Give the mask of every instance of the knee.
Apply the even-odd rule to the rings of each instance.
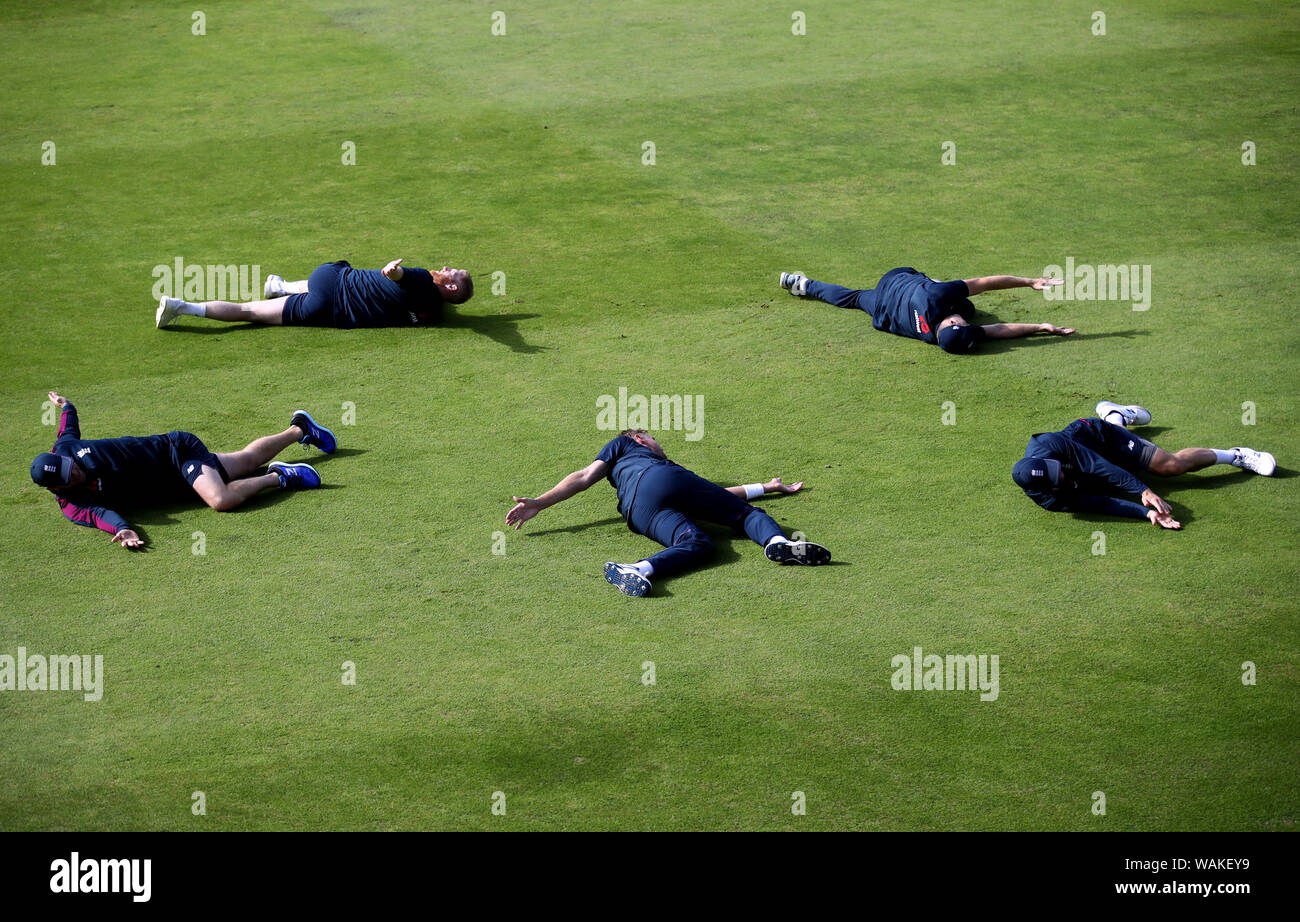
[[[219,512],[230,511],[236,508],[239,504],[238,499],[230,492],[225,491],[214,497],[204,497],[207,504],[214,510]]]
[[[708,536],[698,531],[692,531],[681,536],[676,543],[676,546],[686,549],[702,557],[712,555],[715,549],[714,544]]]

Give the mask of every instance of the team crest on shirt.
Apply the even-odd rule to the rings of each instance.
[[[1134,447],[1136,443],[1132,440],[1130,440],[1127,445],[1127,449],[1131,451]]]
[[[77,450],[76,454],[78,458],[84,457],[91,452],[91,448],[87,447]]]

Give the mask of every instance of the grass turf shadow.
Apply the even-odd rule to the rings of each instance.
[[[1128,338],[1151,335],[1149,330],[1125,330],[1096,333],[1077,332],[1068,336],[1042,335],[1009,339],[985,339],[976,351],[986,354],[1000,354],[1014,349],[1051,344],[1059,344],[1082,340],[1113,338]]]
[[[541,348],[527,343],[518,329],[518,322],[539,317],[540,314],[528,313],[482,315],[462,314],[446,306],[442,318],[436,326],[451,328],[467,328],[509,348],[516,353],[531,354],[545,351]]]

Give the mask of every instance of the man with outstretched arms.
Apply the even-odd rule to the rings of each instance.
[[[723,488],[670,461],[656,439],[643,429],[627,429],[604,446],[591,464],[568,475],[553,488],[536,498],[512,497],[516,504],[509,512],[505,521],[516,529],[540,511],[579,493],[605,477],[618,493],[618,509],[632,531],[657,541],[666,549],[633,564],[605,563],[604,574],[609,582],[628,596],[641,597],[651,592],[651,578],[663,579],[702,565],[713,553],[712,541],[696,526],[696,519],[743,530],[773,562],[815,565],[830,563],[831,555],[826,548],[812,542],[789,540],[769,514],[747,502],[768,492],[793,494],[802,488],[802,482],[787,485],[778,477],[762,484],[757,483]]]

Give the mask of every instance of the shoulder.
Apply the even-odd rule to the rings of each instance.
[[[611,462],[622,456],[628,449],[629,444],[635,444],[632,439],[626,436],[620,435],[609,441],[600,451],[597,456],[597,460],[602,460],[607,462]]]

